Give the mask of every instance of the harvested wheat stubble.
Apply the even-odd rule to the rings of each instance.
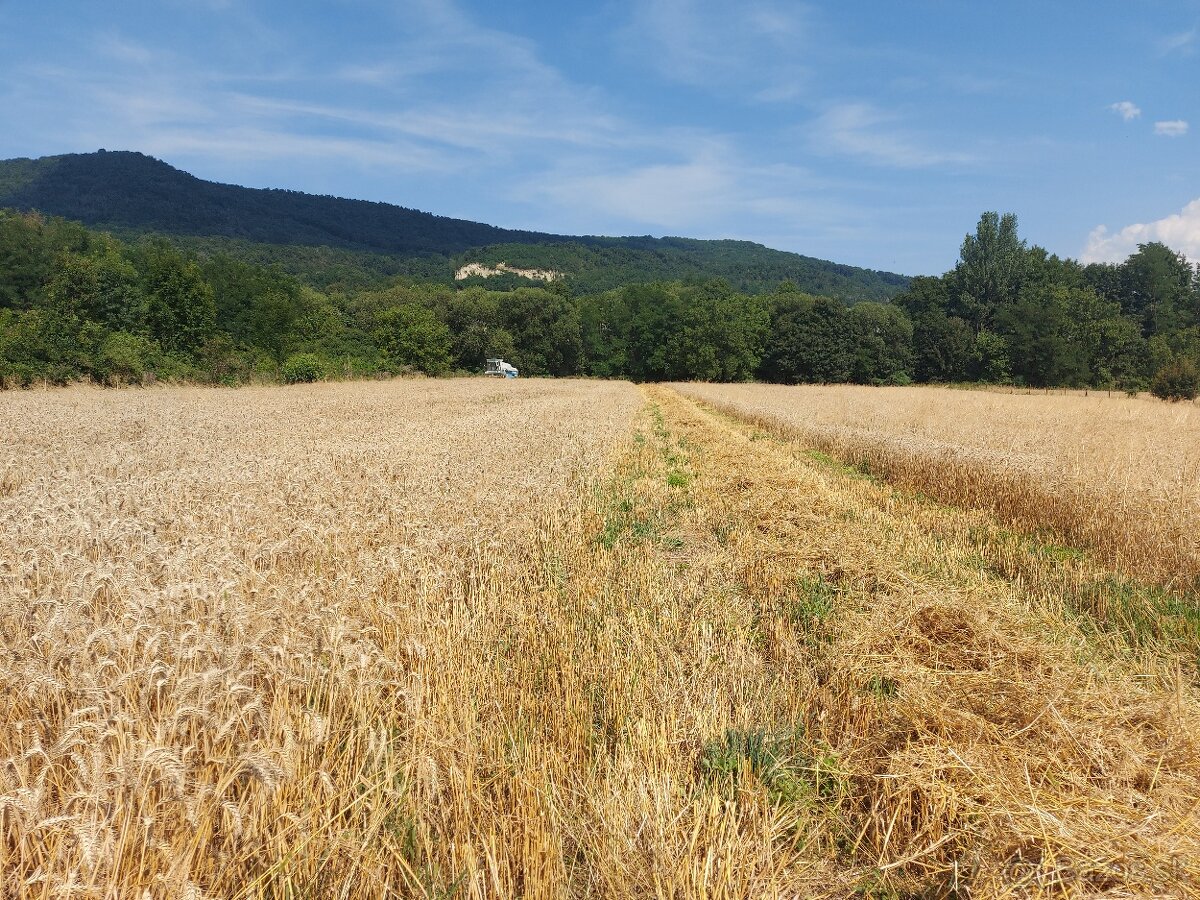
[[[1200,407],[1118,395],[1022,395],[925,387],[794,386],[689,384],[676,386],[681,392],[728,412],[798,436],[817,449],[948,502],[985,509],[1025,528],[1050,527],[1069,539],[1100,550],[1124,568],[1162,582],[1189,587],[1200,575]]]
[[[721,540],[740,587],[741,607],[754,611],[759,672],[771,674],[771,703],[747,701],[732,712],[771,735],[803,735],[777,743],[777,757],[805,760],[790,773],[814,782],[818,768],[828,779],[795,804],[790,782],[772,758],[758,765],[758,780],[768,793],[781,793],[780,808],[798,808],[803,861],[818,871],[822,857],[860,876],[856,887],[870,896],[975,897],[1200,897],[1200,695],[1169,659],[1136,660],[1097,651],[1038,592],[979,568],[969,531],[979,515],[933,505],[810,459],[793,441],[761,440],[762,434],[663,395],[668,416],[705,455],[706,473],[696,479],[696,506]],[[848,896],[832,877],[778,896]],[[751,761],[761,752],[743,737],[738,749]],[[805,867],[800,862],[774,884],[784,885]]]
[[[0,410],[0,895],[7,897],[173,897],[285,895],[300,885],[334,885],[357,896],[378,896],[421,881],[399,849],[412,837],[403,814],[417,760],[401,757],[396,735],[459,715],[427,698],[418,669],[427,655],[448,669],[462,666],[462,645],[475,623],[470,603],[498,583],[524,578],[527,556],[600,469],[641,400],[628,384],[463,381],[340,384],[230,391],[180,388],[108,392],[85,388],[5,395]]]

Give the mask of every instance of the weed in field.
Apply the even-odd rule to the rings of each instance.
[[[810,635],[816,635],[835,609],[837,594],[836,588],[819,575],[802,574],[796,577],[793,590],[784,598],[784,610],[790,621],[803,632]]]
[[[865,685],[865,690],[869,693],[880,699],[890,699],[896,697],[899,692],[899,683],[893,678],[887,676],[877,675],[872,675]]]
[[[733,790],[744,772],[752,773],[763,787],[772,803],[786,805],[836,801],[846,794],[846,784],[835,754],[829,748],[806,748],[802,746],[804,730],[800,728],[789,733],[777,734],[762,730],[727,730],[722,737],[707,744],[701,750],[698,763],[700,773],[707,781],[727,790]]]
[[[671,487],[680,488],[686,487],[690,481],[690,476],[686,472],[675,470],[668,473],[667,480],[667,484]]]

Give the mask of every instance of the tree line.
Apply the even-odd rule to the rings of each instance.
[[[434,375],[480,371],[486,356],[503,356],[527,375],[621,377],[642,381],[687,380],[886,384],[970,382],[1140,390],[1193,371],[1200,362],[1200,285],[1195,267],[1161,244],[1145,244],[1121,265],[1082,265],[1021,241],[1014,216],[986,213],[963,242],[956,267],[942,276],[913,278],[907,290],[888,302],[852,302],[803,292],[786,281],[767,294],[742,294],[723,280],[701,279],[649,282],[578,296],[562,281],[534,287],[518,281],[457,285],[409,276],[394,277],[384,286],[315,288],[275,267],[251,263],[222,252],[186,251],[156,237],[125,241],[71,222],[25,213],[0,212],[0,380],[9,385],[89,379],[109,383],[165,378],[234,384],[256,379],[304,380],[416,371]]]

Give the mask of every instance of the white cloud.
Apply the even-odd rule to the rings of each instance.
[[[898,168],[916,168],[938,165],[971,163],[976,160],[972,154],[939,150],[926,146],[920,138],[909,133],[899,125],[899,117],[867,103],[858,102],[834,106],[821,115],[814,124],[811,136],[817,150],[832,154],[846,154],[859,157],[873,164]]]
[[[1169,137],[1179,137],[1187,134],[1189,127],[1188,122],[1183,120],[1170,120],[1166,121],[1156,121],[1154,124],[1154,134]]]
[[[752,221],[757,228],[794,227],[797,221],[830,223],[854,218],[824,198],[824,186],[805,169],[788,165],[758,165],[745,160],[723,141],[693,137],[691,152],[682,152],[679,159],[630,167],[567,164],[514,186],[522,196],[545,198],[558,208],[574,211],[580,222],[638,223],[662,233],[687,234],[691,236],[726,236]]]
[[[1195,27],[1187,31],[1169,35],[1159,41],[1159,49],[1161,56],[1176,52],[1187,54],[1191,53],[1200,31]]]
[[[1185,255],[1194,263],[1200,263],[1200,199],[1196,199],[1184,207],[1180,212],[1149,223],[1129,225],[1116,232],[1109,232],[1106,226],[1100,225],[1090,233],[1085,250],[1081,256],[1082,262],[1120,262],[1136,251],[1139,244],[1155,242],[1160,242]]]
[[[1132,120],[1140,116],[1142,112],[1137,105],[1130,101],[1125,100],[1111,104],[1108,108],[1121,116],[1127,122]]]
[[[733,5],[722,0],[645,0],[634,5],[634,20],[619,33],[623,48],[631,60],[640,64],[648,62],[669,80],[724,93],[745,92],[750,99],[762,102],[790,101],[799,96],[808,80],[805,68],[800,62],[809,30],[808,11],[802,4],[755,0]]]

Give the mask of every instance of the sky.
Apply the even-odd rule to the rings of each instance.
[[[108,0],[0,0],[0,159],[108,149],[142,151],[208,180],[381,201],[501,226],[571,234],[643,234],[744,239],[821,258],[908,274],[937,274],[953,266],[962,239],[986,209],[1018,214],[1021,236],[1058,254],[1090,261],[1119,261],[1146,241],[1161,240],[1200,263],[1200,0],[1047,0],[840,2],[665,0],[567,2],[438,0]]]

